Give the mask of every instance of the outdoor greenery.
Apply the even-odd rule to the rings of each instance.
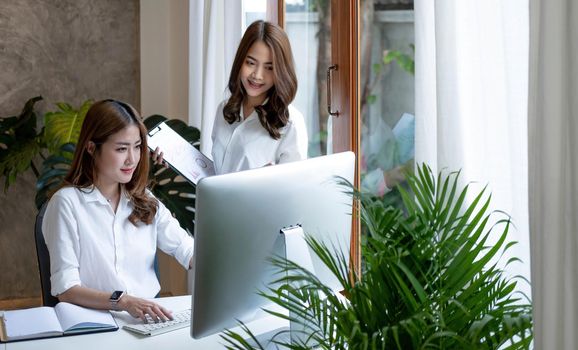
[[[298,344],[285,344],[278,339],[274,341],[294,349],[472,349],[529,349],[533,337],[531,306],[526,297],[515,291],[518,280],[507,278],[497,263],[499,257],[514,244],[507,239],[511,224],[508,216],[500,212],[489,212],[490,196],[485,189],[476,194],[470,205],[466,200],[469,186],[460,189],[458,184],[459,172],[441,173],[436,177],[426,165],[422,165],[414,176],[409,174],[407,180],[411,193],[400,188],[403,201],[403,208],[386,207],[382,201],[368,199],[355,192],[361,203],[360,215],[369,232],[362,242],[363,266],[361,275],[351,280],[347,266],[348,257],[308,237],[308,243],[312,249],[340,280],[346,299],[336,296],[311,273],[292,262],[279,258],[272,258],[272,262],[278,270],[280,287],[260,292],[269,300],[292,311],[286,318],[301,324],[304,330]],[[229,330],[222,335],[228,349],[254,349],[243,337],[247,336]],[[505,264],[517,263],[517,259],[512,259]],[[490,245],[490,237],[498,239]]]
[[[76,144],[84,118],[93,101],[87,99],[77,109],[66,103],[56,103],[57,110],[43,115],[43,127],[38,126],[39,115],[33,106],[43,98],[39,96],[27,101],[20,115],[6,118],[0,118],[0,177],[5,177],[4,186],[5,191],[14,183],[17,177],[27,171],[32,170],[37,178],[36,206],[40,208],[51,192],[59,187],[71,164]],[[151,165],[149,175],[149,188],[177,218],[183,227],[192,235],[194,231],[195,188],[171,169],[158,165]],[[163,120],[188,141],[197,146],[200,139],[200,131],[177,119],[168,120],[164,116],[153,115],[143,120],[149,130]],[[41,167],[36,163],[42,163]]]

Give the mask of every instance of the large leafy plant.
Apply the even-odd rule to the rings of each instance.
[[[43,130],[37,131],[37,122],[38,116],[34,108],[35,104],[43,98],[38,96],[27,101],[22,111],[19,115],[4,118],[0,118],[0,177],[5,177],[4,186],[5,192],[16,180],[17,176],[31,168],[37,177],[40,171],[33,161],[39,154],[44,143],[43,138]]]
[[[499,256],[514,243],[508,242],[507,237],[511,224],[508,216],[494,218],[502,214],[489,211],[490,198],[485,189],[476,194],[470,205],[466,201],[468,187],[458,188],[459,173],[441,174],[436,177],[426,165],[419,168],[417,175],[408,175],[408,184],[412,194],[400,188],[404,205],[403,210],[385,206],[383,202],[361,198],[361,216],[368,232],[362,243],[363,266],[361,275],[350,278],[347,266],[347,257],[308,237],[308,243],[312,249],[340,280],[346,300],[335,295],[312,274],[295,263],[279,258],[272,259],[280,274],[278,282],[281,286],[260,293],[265,297],[293,312],[288,315],[282,316],[300,324],[303,333],[298,343],[288,344],[281,340],[274,340],[292,349],[510,349],[529,348],[532,338],[531,306],[525,297],[515,292],[517,280],[506,277],[497,263]],[[245,340],[244,335],[227,330],[223,336],[229,349],[251,349],[255,347]],[[489,244],[490,235],[499,237],[495,243]]]
[[[49,157],[56,154],[66,156],[68,148],[62,151],[62,146],[68,143],[76,141],[85,115],[92,102],[88,101],[84,102],[79,109],[74,109],[71,105],[64,103],[57,103],[57,111],[47,113],[44,117],[44,127],[38,128],[38,121],[39,117],[34,105],[43,99],[40,95],[27,101],[20,115],[0,119],[0,177],[5,177],[4,187],[6,191],[19,175],[31,169],[37,178],[42,176],[40,167],[36,163],[43,162]]]

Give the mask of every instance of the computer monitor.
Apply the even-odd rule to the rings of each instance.
[[[196,195],[194,277],[193,285],[191,335],[195,338],[201,338],[237,325],[237,319],[248,323],[268,301],[256,293],[260,290],[265,290],[273,278],[273,270],[267,260],[272,256],[285,256],[284,237],[279,233],[282,228],[299,224],[304,232],[329,245],[334,246],[348,256],[352,221],[352,197],[335,177],[342,177],[353,184],[355,156],[351,151],[300,161],[246,171],[204,178],[197,184]],[[327,285],[337,290],[340,286],[338,281],[316,256],[311,252],[311,261],[316,275]]]

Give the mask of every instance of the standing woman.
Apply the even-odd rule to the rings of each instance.
[[[280,163],[306,159],[308,140],[304,119],[301,113],[291,105],[297,90],[297,82],[291,48],[286,33],[277,25],[263,21],[256,21],[248,27],[240,43],[233,63],[228,85],[231,96],[218,106],[212,133],[212,156],[217,174],[233,172]]]
[[[157,247],[176,258],[185,268],[190,268],[193,254],[193,240],[180,226],[178,222],[164,206],[146,188],[149,169],[146,130],[136,110],[126,103],[114,100],[104,100],[95,103],[88,111],[83,123],[71,168],[65,179],[63,187],[52,196],[47,206],[43,222],[43,230],[51,261],[51,293],[60,300],[91,308],[123,310],[144,320],[147,314],[154,320],[165,320],[171,317],[170,311],[144,298],[154,298],[161,288],[154,269],[154,263]]]
[[[308,137],[303,116],[291,103],[295,97],[297,89],[297,82],[291,47],[286,33],[278,26],[269,22],[260,20],[252,23],[244,33],[234,59],[228,83],[230,97],[218,105],[212,132],[212,157],[217,175],[282,163],[307,159]],[[155,163],[163,163],[163,152],[157,147],[152,156]]]

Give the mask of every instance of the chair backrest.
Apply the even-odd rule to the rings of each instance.
[[[36,217],[35,228],[35,238],[36,246],[42,293],[42,301],[44,306],[54,306],[59,302],[57,298],[51,295],[50,268],[50,259],[49,254],[42,231],[42,223],[47,204],[48,203],[44,203]]]

